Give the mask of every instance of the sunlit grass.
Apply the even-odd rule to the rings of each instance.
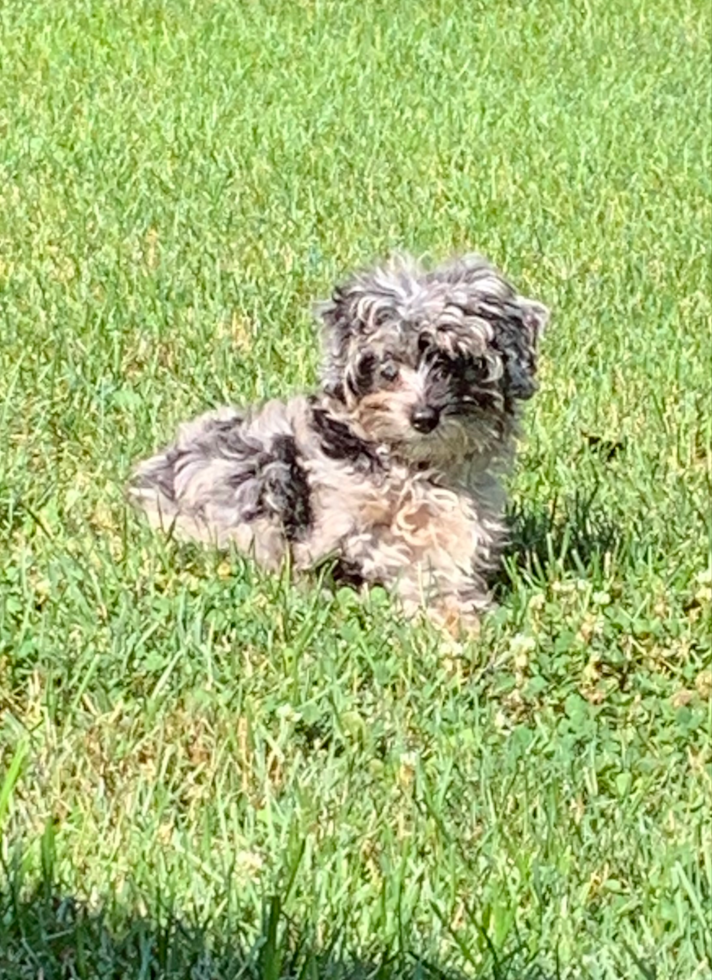
[[[428,976],[438,968],[482,976],[701,978],[711,970],[712,831],[711,483],[709,230],[711,226],[710,13],[701,2],[521,3],[391,2],[14,2],[0,7],[0,841],[5,870],[0,902],[0,977],[39,977]],[[542,390],[532,405],[512,490],[513,543],[480,639],[459,651],[396,619],[383,592],[360,597],[261,576],[246,562],[157,540],[126,508],[122,489],[131,463],[170,436],[177,421],[214,404],[282,395],[314,384],[319,355],[309,307],[344,271],[398,247],[439,256],[467,248],[481,250],[554,311],[543,352]]]

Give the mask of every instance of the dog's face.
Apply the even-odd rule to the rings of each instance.
[[[412,460],[434,461],[461,458],[473,452],[486,450],[503,437],[516,414],[518,402],[530,398],[536,390],[536,348],[549,313],[543,305],[518,295],[494,268],[479,256],[469,256],[427,272],[408,259],[395,259],[386,267],[359,274],[336,290],[331,299],[319,309],[326,328],[327,357],[323,379],[325,389],[341,401],[369,439],[388,444]]]

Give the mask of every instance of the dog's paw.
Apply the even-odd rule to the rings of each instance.
[[[425,611],[429,621],[436,626],[455,641],[464,641],[477,638],[481,630],[480,611],[460,604],[454,599],[443,599],[428,606]]]

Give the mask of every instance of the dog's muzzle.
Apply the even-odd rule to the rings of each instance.
[[[431,432],[437,427],[440,418],[440,414],[438,410],[430,406],[424,406],[415,409],[411,416],[411,425],[418,431],[422,433],[427,433]]]

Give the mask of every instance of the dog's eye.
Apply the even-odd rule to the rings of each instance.
[[[365,351],[360,357],[357,363],[357,370],[359,374],[366,374],[372,371],[376,363],[376,355],[371,351]]]
[[[426,354],[430,349],[432,345],[432,338],[424,333],[419,335],[418,342],[418,352],[421,356]]]
[[[466,378],[469,382],[474,383],[482,381],[487,372],[487,364],[485,358],[474,358],[467,363],[465,373]]]
[[[392,362],[387,362],[381,367],[380,374],[383,379],[390,382],[395,380],[398,376],[399,371],[397,365]]]

